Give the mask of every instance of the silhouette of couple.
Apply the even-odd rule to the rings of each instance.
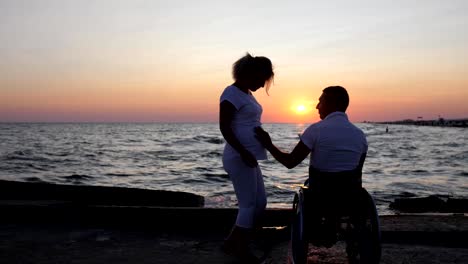
[[[321,121],[311,125],[303,132],[298,143],[290,153],[285,152],[277,148],[273,143],[268,133],[261,128],[262,107],[257,101],[252,93],[263,87],[268,91],[274,77],[272,62],[267,57],[253,57],[248,53],[233,64],[232,73],[235,83],[225,88],[220,98],[219,126],[226,143],[223,154],[223,167],[228,174],[232,182],[238,202],[238,212],[235,224],[223,245],[223,249],[226,253],[238,256],[246,263],[259,263],[258,259],[249,248],[249,242],[252,238],[254,228],[258,227],[260,218],[266,207],[267,201],[262,172],[257,161],[267,159],[267,150],[279,162],[289,169],[293,168],[299,164],[310,154],[310,171],[333,172],[350,171],[362,166],[367,152],[367,143],[364,133],[350,122],[345,112],[349,103],[349,98],[346,89],[340,86],[331,86],[324,89],[316,107],[320,116]]]

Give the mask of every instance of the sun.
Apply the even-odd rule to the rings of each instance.
[[[307,107],[305,105],[301,104],[296,106],[295,107],[294,109],[297,114],[303,114],[307,112]]]
[[[296,111],[299,112],[304,112],[306,109],[307,108],[303,105],[299,105],[296,107]]]
[[[298,119],[298,117],[302,118],[307,116],[313,111],[315,103],[313,100],[301,99],[291,102],[290,107],[290,113],[294,114]]]

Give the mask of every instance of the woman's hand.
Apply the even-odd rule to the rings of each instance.
[[[257,160],[253,154],[246,150],[240,153],[240,155],[242,159],[246,164],[248,166],[252,168],[254,168],[258,166],[258,164]]]
[[[268,132],[267,132],[261,127],[255,127],[254,132],[255,130],[255,136],[261,143],[265,148],[269,149],[273,144]]]

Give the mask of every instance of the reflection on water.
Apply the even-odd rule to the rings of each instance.
[[[206,206],[217,207],[236,206],[236,199],[228,177],[222,168],[221,160],[224,141],[216,124],[106,124],[0,124],[0,178],[23,181],[39,181],[72,184],[119,186],[194,192],[206,197]],[[388,203],[396,197],[407,196],[423,196],[434,194],[468,197],[468,144],[466,128],[427,127],[391,125],[387,134],[386,125],[358,124],[367,135],[369,150],[364,170],[364,185],[375,197],[381,213],[388,213]],[[290,207],[294,193],[307,176],[308,159],[294,169],[288,170],[271,158],[260,162],[265,179],[270,207]],[[291,151],[299,139],[299,135],[310,124],[265,124],[264,129],[269,131],[274,142],[282,149]]]

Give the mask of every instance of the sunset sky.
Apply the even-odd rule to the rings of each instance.
[[[319,119],[315,106],[323,88],[332,85],[341,85],[348,89],[351,99],[348,113],[353,122],[396,120],[421,117],[425,119],[468,117],[468,0],[362,1],[274,1],[229,1],[215,0],[203,1],[177,0],[157,1],[75,0],[38,1],[0,0],[0,122],[20,121],[57,122],[217,122],[219,97],[224,88],[232,83],[231,64],[247,52],[255,56],[268,56],[275,66],[275,82],[267,96],[262,88],[254,94],[264,109],[263,122],[314,122]]]

